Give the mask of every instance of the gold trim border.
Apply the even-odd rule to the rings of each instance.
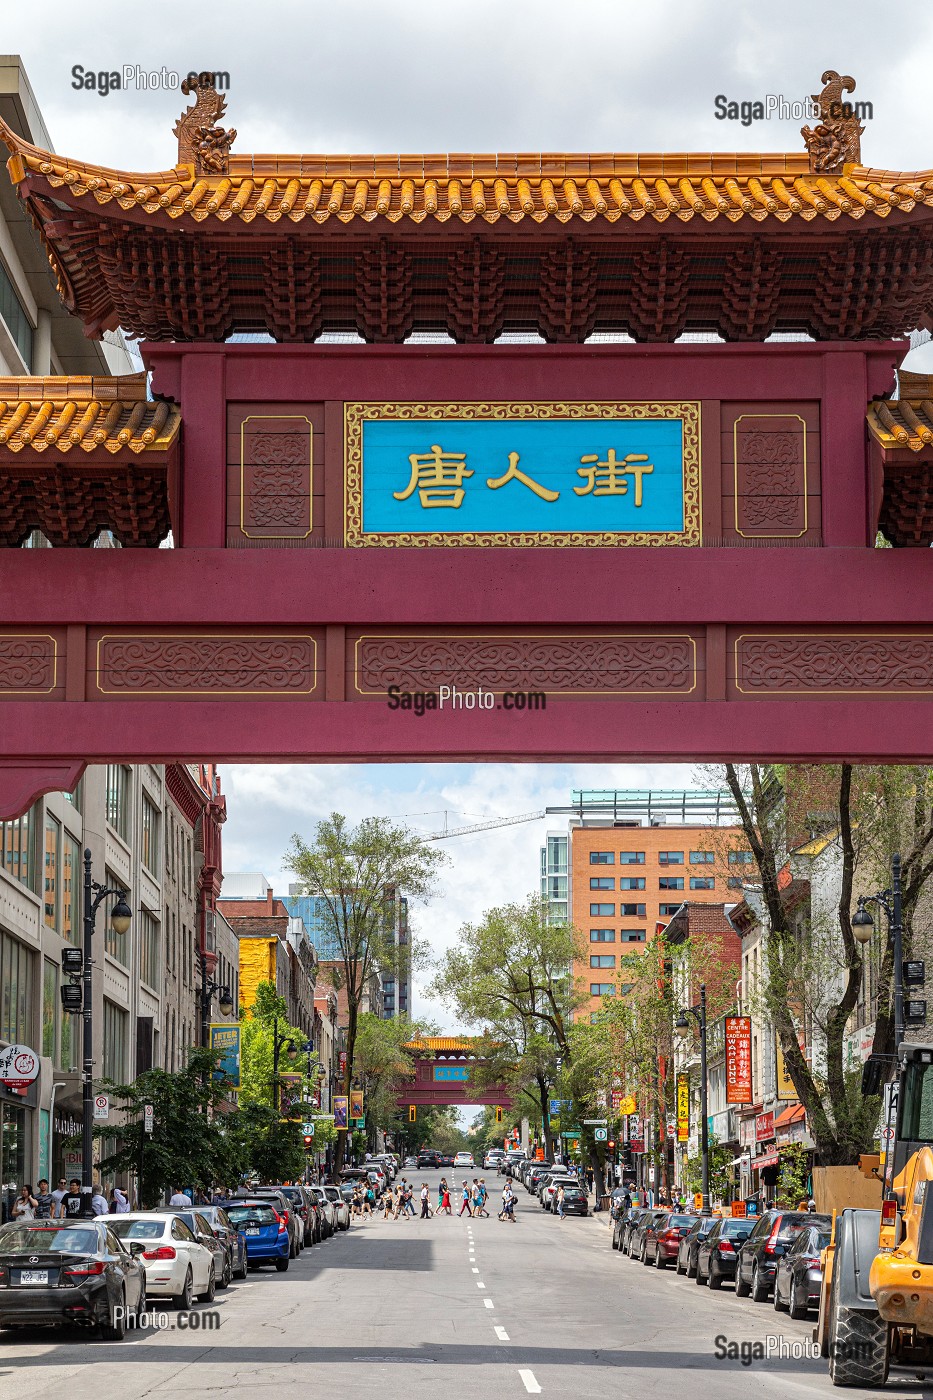
[[[933,684],[928,688],[899,691],[882,691],[861,687],[853,690],[823,689],[778,690],[774,691],[748,690],[739,685],[739,644],[746,640],[786,640],[799,639],[808,641],[823,638],[842,638],[860,641],[880,641],[898,639],[933,641],[933,629],[923,633],[896,632],[882,633],[869,633],[825,630],[816,632],[787,631],[781,632],[743,633],[736,637],[733,648],[733,683],[740,694],[766,700],[776,700],[789,695],[812,696],[872,696],[880,698],[909,697],[933,693]]]
[[[240,422],[240,512],[239,531],[247,538],[259,540],[280,539],[306,539],[313,533],[313,422],[304,414],[268,414],[258,415],[250,414]],[[304,534],[272,535],[268,534],[254,535],[247,531],[244,524],[245,484],[245,453],[244,430],[247,423],[254,420],[299,421],[307,423],[309,430],[308,491],[309,513],[309,525]]]
[[[132,632],[104,634],[98,639],[96,649],[95,684],[96,692],[101,695],[130,696],[134,695],[145,697],[164,695],[180,697],[206,697],[221,700],[232,695],[287,696],[311,696],[318,689],[318,645],[315,636],[307,634],[175,632],[171,633]],[[104,689],[101,683],[101,648],[104,642],[162,639],[176,641],[206,639],[214,640],[284,641],[297,640],[310,642],[313,683],[307,690],[229,690],[205,691],[172,689],[158,690]]]
[[[545,401],[500,401],[455,403],[400,401],[396,402],[345,402],[344,409],[344,542],[346,547],[554,547],[694,547],[702,545],[701,451],[700,447],[701,407],[700,401],[631,401],[627,402]],[[362,422],[383,419],[439,420],[444,418],[522,422],[553,418],[569,419],[604,418],[681,420],[683,427],[683,531],[636,532],[602,531],[531,532],[512,531],[449,533],[445,532],[364,532],[362,521]]]
[[[735,530],[740,537],[751,539],[791,539],[800,538],[807,534],[809,529],[808,500],[807,423],[800,415],[795,413],[746,413],[738,415],[733,424],[733,474]],[[794,534],[762,533],[747,533],[739,528],[738,456],[737,441],[738,424],[743,420],[752,418],[775,418],[795,419],[800,422],[803,428],[803,481],[804,525],[802,530]]]
[[[58,666],[59,658],[57,638],[51,634],[44,634],[9,632],[1,632],[0,640],[8,639],[24,641],[41,640],[50,640],[52,647],[52,684],[48,687],[42,689],[30,688],[24,690],[0,689],[0,700],[12,696],[27,695],[40,695],[53,693],[58,686]]]
[[[516,641],[523,640],[577,640],[591,637],[598,640],[628,639],[654,641],[685,640],[690,644],[693,682],[688,690],[667,691],[645,690],[544,690],[544,694],[555,697],[568,696],[632,695],[657,696],[667,693],[686,697],[696,692],[698,681],[697,646],[696,639],[689,634],[679,633],[534,633],[454,633],[448,634],[413,632],[398,633],[363,633],[355,640],[353,676],[354,688],[360,696],[385,697],[388,690],[363,690],[359,684],[359,648],[362,642],[373,640],[422,640],[427,641],[494,640]],[[492,694],[502,694],[505,690],[497,691],[492,687]]]

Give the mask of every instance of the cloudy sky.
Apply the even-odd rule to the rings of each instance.
[[[649,6],[610,0],[509,0],[344,0],[324,6],[311,0],[228,0],[220,7],[161,0],[143,9],[120,0],[89,0],[78,22],[72,2],[32,0],[15,29],[24,61],[56,150],[137,172],[172,166],[176,149],[171,127],[186,103],[177,91],[76,91],[71,70],[110,71],[137,64],[145,70],[225,70],[231,75],[226,122],[238,129],[237,152],[803,150],[798,121],[772,120],[747,127],[715,119],[715,98],[764,101],[770,93],[795,101],[818,91],[824,67],[856,77],[858,98],[874,103],[861,148],[865,164],[909,171],[933,166],[928,94],[922,76],[933,64],[933,7],[916,3],[892,11],[896,32],[910,42],[882,42],[877,3],[797,0],[766,7],[743,0],[661,0]],[[453,825],[565,803],[573,786],[678,786],[691,781],[688,769],[621,765],[609,768],[465,766],[226,769],[229,810],[225,852],[227,870],[259,869],[284,890],[281,858],[293,830],[309,836],[317,818],[335,808],[356,819],[372,812],[407,816],[422,831],[442,826],[445,808]],[[451,841],[442,897],[416,914],[418,928],[440,950],[454,939],[459,925],[496,901],[522,897],[537,885],[538,849],[547,823],[538,822]],[[445,1011],[418,997],[414,1009],[449,1024]]]

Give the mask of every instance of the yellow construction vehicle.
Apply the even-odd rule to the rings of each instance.
[[[899,1075],[893,1097],[891,1119],[894,1135],[886,1146],[885,1179],[888,1184],[880,1210],[846,1209],[834,1215],[831,1241],[824,1253],[820,1313],[815,1338],[828,1362],[831,1380],[837,1386],[883,1387],[891,1364],[933,1366],[933,1193],[927,1190],[933,1175],[933,1045],[902,1044],[899,1056]]]

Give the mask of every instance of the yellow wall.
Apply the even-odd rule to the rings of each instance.
[[[239,941],[239,978],[241,1003],[245,1009],[245,1015],[249,1017],[256,999],[258,984],[263,981],[270,981],[276,986],[276,970],[277,938],[244,938]]]

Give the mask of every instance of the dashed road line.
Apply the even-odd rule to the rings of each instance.
[[[478,1267],[473,1267],[471,1271],[473,1273],[478,1275],[479,1271]]]
[[[488,1309],[494,1309],[494,1302],[489,1298],[483,1299],[484,1305]]]
[[[477,1285],[478,1289],[485,1289],[486,1286],[484,1282],[478,1281],[477,1280]]]
[[[537,1381],[532,1371],[528,1370],[519,1370],[518,1374],[522,1380],[527,1393],[534,1394],[541,1393],[541,1387]]]
[[[500,1326],[495,1326],[494,1330],[499,1341],[507,1342],[511,1339],[504,1328]]]

